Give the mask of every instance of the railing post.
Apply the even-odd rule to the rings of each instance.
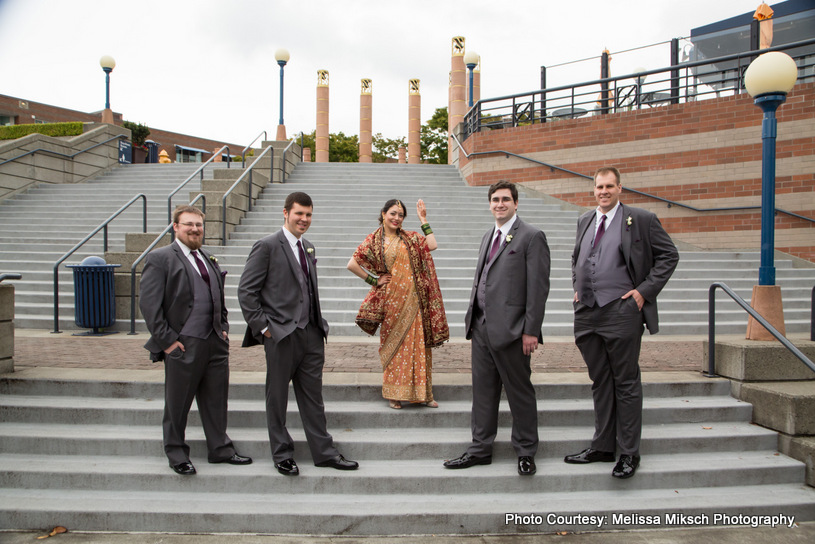
[[[604,81],[609,77],[609,67],[610,55],[608,51],[604,50],[601,56],[601,80],[604,80],[601,84],[601,90],[600,110],[602,115],[609,114],[609,86],[608,81]]]
[[[679,38],[675,38],[671,40],[670,59],[671,66],[673,67],[670,73],[670,80],[671,84],[670,93],[671,98],[670,103],[673,104],[679,104],[679,71],[678,67],[679,63]]]
[[[708,340],[709,344],[708,349],[708,371],[702,374],[707,377],[717,377],[715,370],[715,290],[718,286],[718,283],[714,283],[709,287],[708,321],[709,319],[708,332]]]
[[[810,340],[815,342],[815,287],[813,287],[811,297],[811,313],[810,334]]]

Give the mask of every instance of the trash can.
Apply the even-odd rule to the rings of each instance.
[[[99,330],[112,326],[115,322],[114,269],[122,265],[116,264],[106,264],[103,258],[92,256],[86,258],[78,265],[66,265],[73,270],[73,274],[75,293],[75,323],[82,328],[89,328],[94,330],[76,335],[96,335],[115,334],[115,331],[109,332],[103,332]]]

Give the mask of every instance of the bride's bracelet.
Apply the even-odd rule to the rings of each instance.
[[[428,222],[420,226],[425,236],[427,236],[433,233],[433,231]]]

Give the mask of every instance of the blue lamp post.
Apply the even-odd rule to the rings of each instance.
[[[479,61],[479,55],[473,51],[467,51],[463,60],[469,72],[469,94],[468,107],[472,108],[473,104],[474,71]]]
[[[105,109],[110,109],[110,74],[116,65],[115,61],[111,56],[105,55],[100,58],[100,65],[105,73],[106,75],[106,92]]]
[[[781,52],[771,52],[761,55],[752,62],[745,73],[744,80],[747,90],[764,113],[762,124],[762,179],[761,242],[759,277],[759,285],[775,285],[774,249],[775,181],[777,122],[775,113],[779,106],[785,102],[787,93],[793,88],[797,78],[797,66],[791,57]]]
[[[275,58],[280,68],[280,89],[279,93],[280,99],[280,109],[279,122],[276,140],[281,141],[286,140],[286,133],[284,123],[283,107],[284,101],[284,68],[290,58],[289,52],[285,49],[281,48],[275,52]]]

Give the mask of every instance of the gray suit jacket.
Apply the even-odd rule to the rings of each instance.
[[[145,345],[154,361],[164,360],[164,350],[178,340],[179,334],[192,310],[194,297],[193,290],[194,275],[198,274],[184,255],[182,249],[174,242],[168,246],[155,250],[148,254],[140,281],[139,306],[151,336]],[[210,254],[202,249],[200,252],[210,271],[210,284],[215,316],[221,317],[213,323],[215,330],[228,332],[227,311],[224,301],[223,275],[217,263],[212,259]]]
[[[650,333],[655,334],[660,330],[656,300],[657,296],[669,280],[679,261],[678,250],[662,226],[656,215],[646,210],[621,204],[616,214],[621,214],[621,249],[624,261],[636,290],[644,297],[645,303],[642,310],[645,323]],[[591,210],[580,217],[578,222],[576,242],[572,257],[572,267],[573,287],[576,281],[576,263],[583,237],[587,235],[593,236],[592,228],[596,210]],[[632,224],[627,225],[629,216]]]
[[[524,222],[518,216],[509,234],[512,238],[509,243],[504,242],[486,272],[485,319],[489,341],[494,348],[500,349],[521,338],[523,334],[536,336],[542,344],[541,328],[550,287],[550,252],[544,233],[539,229]],[[469,308],[465,316],[466,339],[472,338],[473,308],[480,276],[485,267],[494,231],[490,229],[482,239]]]
[[[250,252],[239,284],[238,293],[239,302],[248,327],[243,343],[244,347],[262,343],[262,330],[268,326],[272,339],[277,342],[289,335],[297,328],[296,320],[300,314],[302,299],[301,282],[305,280],[300,266],[282,230],[257,241]],[[328,323],[322,318],[319,300],[314,246],[304,238],[301,238],[309,264],[309,272],[317,310],[316,322],[325,338],[328,334]]]

